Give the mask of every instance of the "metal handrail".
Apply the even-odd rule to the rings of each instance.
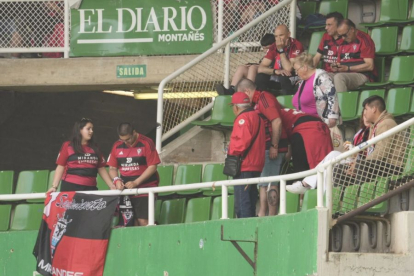
[[[318,191],[317,198],[317,207],[327,207],[332,215],[332,183],[326,182],[326,206],[324,206],[323,201],[324,194],[323,189],[323,173],[325,169],[332,168],[333,164],[337,163],[376,143],[393,135],[413,125],[414,125],[414,117],[377,136],[325,163],[319,165],[314,169],[306,171],[284,175],[245,179],[229,180],[191,184],[147,188],[127,189],[123,191],[114,190],[110,191],[89,191],[81,193],[103,195],[128,195],[149,194],[149,225],[155,225],[154,216],[155,212],[154,207],[155,199],[154,194],[164,192],[173,192],[205,188],[222,187],[222,219],[228,219],[227,206],[228,187],[233,186],[250,184],[265,183],[280,181],[280,214],[286,214],[286,181],[298,179],[317,174],[318,176],[318,182],[317,187]],[[0,201],[7,201],[29,199],[39,199],[47,197],[45,193],[36,193],[32,194],[0,195]],[[332,174],[327,177],[328,180],[332,178]],[[328,217],[332,221],[332,216]],[[329,174],[329,170],[326,172]]]
[[[238,30],[228,37],[222,40],[211,48],[185,65],[162,80],[158,88],[157,115],[156,147],[157,150],[160,154],[162,146],[162,139],[163,101],[163,97],[164,89],[167,83],[205,59],[212,54],[216,54],[219,49],[227,45],[234,39],[244,33],[264,20],[268,17],[272,15],[277,11],[290,4],[291,6],[290,30],[293,37],[296,31],[292,27],[292,25],[295,29],[295,14],[296,0],[286,0],[281,2]],[[185,121],[167,132],[165,135],[171,136],[179,131],[189,123],[189,119]],[[227,47],[226,53],[228,57],[226,59],[226,67],[229,67],[229,47]],[[204,114],[205,109],[203,113],[199,112],[194,114],[193,118],[197,118]],[[228,79],[228,70],[227,71],[226,75]]]

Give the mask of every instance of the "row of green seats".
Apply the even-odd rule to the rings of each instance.
[[[409,0],[381,0],[380,12],[379,21],[372,23],[364,23],[360,25],[370,28],[380,26],[392,25],[397,24],[404,24],[414,22],[414,4],[409,12]]]
[[[326,15],[332,12],[340,12],[346,19],[348,15],[348,0],[324,0],[319,3],[310,1],[302,2],[298,2],[299,7],[301,12],[302,18],[305,19],[308,15],[317,13],[321,14]],[[309,29],[317,29],[324,28],[325,24],[322,25],[309,27]],[[299,28],[303,28],[306,26],[300,23]]]
[[[43,204],[20,204],[15,206],[13,212],[12,220],[10,221],[13,206],[10,203],[5,205],[0,205],[0,231],[5,231],[12,230],[10,231],[31,230],[37,230],[39,229],[42,217],[44,206]]]
[[[219,128],[232,128],[235,117],[232,107],[228,105],[231,103],[231,96],[217,96],[214,100],[211,117],[208,121],[193,121],[192,124],[202,127]]]
[[[163,200],[156,200],[155,220],[161,225],[183,223],[199,222],[201,221],[216,220],[221,218],[222,208],[222,196],[216,197],[206,197],[192,198],[187,201],[185,198]],[[228,218],[235,218],[234,205],[234,195],[228,195]]]

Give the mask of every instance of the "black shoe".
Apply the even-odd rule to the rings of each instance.
[[[230,89],[225,88],[222,84],[217,84],[216,87],[216,91],[217,91],[219,95],[232,95],[236,92],[235,91],[233,87],[228,88]]]

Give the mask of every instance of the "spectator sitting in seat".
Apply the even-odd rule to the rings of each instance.
[[[334,74],[334,82],[337,92],[344,92],[354,90],[368,81],[374,81],[376,78],[376,72],[374,67],[375,49],[375,45],[369,35],[359,30],[357,30],[355,25],[350,19],[345,19],[339,24],[337,32],[340,36],[344,38],[344,43],[339,48],[337,63],[333,63],[331,66]]]
[[[230,139],[228,154],[234,156],[239,156],[243,157],[241,165],[241,173],[233,179],[252,178],[259,177],[264,165],[265,159],[265,134],[264,123],[256,111],[251,107],[249,98],[244,92],[235,92],[232,97],[232,103],[233,112],[236,116],[234,123],[233,130]],[[256,184],[249,185],[242,185],[234,186],[235,206],[237,218],[256,217],[256,205],[258,192]]]
[[[259,66],[256,78],[256,84],[259,88],[259,90],[269,90],[267,88],[274,82],[279,83],[281,94],[293,94],[294,85],[298,77],[292,75],[292,60],[301,53],[302,53],[304,48],[298,40],[290,37],[290,32],[286,25],[278,25],[275,30],[276,49],[273,51],[269,51]],[[274,68],[269,68],[269,65],[274,61]]]
[[[228,89],[221,84],[216,85],[216,89],[219,95],[232,95],[235,91],[235,86],[239,83],[241,79],[246,78],[254,82],[255,80],[259,65],[261,63],[261,59],[258,63],[250,63],[243,65],[238,66],[234,75],[233,76],[230,88]],[[266,53],[275,49],[275,38],[273,34],[268,33],[263,36],[260,42],[263,49]],[[271,64],[272,69],[274,64]]]
[[[332,72],[331,64],[336,62],[338,54],[338,48],[343,42],[343,37],[339,36],[337,31],[338,25],[343,19],[343,15],[337,12],[333,12],[326,15],[326,26],[325,28],[326,32],[323,36],[320,43],[316,54],[313,59],[313,64],[316,69],[322,58],[322,69],[328,72]]]
[[[338,186],[342,186],[372,181],[375,177],[380,176],[385,177],[400,173],[402,169],[405,152],[407,146],[407,142],[404,136],[399,133],[382,140],[375,144],[367,148],[367,153],[366,158],[361,158],[356,160],[355,165],[350,166],[344,165],[339,165],[334,168],[334,185]],[[382,97],[376,95],[366,98],[363,103],[364,111],[364,119],[371,124],[370,135],[369,140],[383,133],[397,125],[392,115],[387,112],[385,103]]]
[[[338,98],[332,79],[327,72],[321,69],[317,69],[314,67],[312,54],[303,53],[293,60],[293,68],[295,69],[296,73],[302,81],[299,85],[299,88],[292,100],[293,106],[298,110],[308,114],[320,117],[329,127],[333,127],[341,123],[341,119],[340,114]]]

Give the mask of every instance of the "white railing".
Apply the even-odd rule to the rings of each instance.
[[[232,30],[232,34],[223,31],[229,26],[223,23],[223,19],[229,18],[223,15],[223,1],[218,1],[218,21],[217,44],[184,66],[162,80],[158,88],[157,121],[156,149],[161,153],[162,142],[170,137],[211,109],[213,105],[210,92],[215,90],[214,85],[222,82],[228,88],[231,73],[235,71],[238,65],[256,61],[264,56],[262,51],[257,49],[257,41],[266,33],[273,33],[276,26],[280,24],[288,24],[292,37],[295,37],[296,0],[284,0],[272,7],[255,19],[237,30]],[[197,92],[204,96],[203,100],[183,99],[183,93],[176,92]],[[174,99],[164,100],[163,93],[168,93]],[[251,50],[239,52],[240,45]],[[235,50],[237,53],[230,52]]]
[[[382,140],[390,137],[414,125],[414,117],[382,134],[356,147],[321,165],[314,169],[302,172],[285,175],[245,179],[231,180],[182,185],[135,189],[129,189],[122,191],[95,191],[81,192],[83,193],[103,195],[126,195],[149,194],[149,225],[155,225],[154,217],[155,213],[154,207],[155,205],[155,194],[163,192],[175,192],[195,189],[221,187],[222,189],[222,219],[228,219],[228,204],[227,200],[228,194],[228,187],[233,186],[250,184],[265,183],[280,181],[280,215],[286,214],[286,181],[299,179],[316,174],[318,179],[317,190],[317,208],[327,207],[329,211],[329,218],[332,218],[332,202],[333,204],[332,191],[333,187],[332,182],[332,169],[334,165],[347,158],[373,145]],[[0,195],[0,201],[5,201],[31,199],[39,199],[47,197],[45,193],[35,193],[33,194],[24,194]],[[326,169],[327,176],[325,184],[323,174]],[[324,194],[326,197],[326,201],[324,205]],[[410,143],[414,142],[411,137]],[[326,188],[326,192],[324,192],[324,185]]]
[[[70,10],[68,0],[61,0],[57,1],[53,0],[0,0],[0,10],[1,14],[0,21],[0,53],[64,53],[63,57],[68,58],[70,49],[69,43],[70,21]]]

